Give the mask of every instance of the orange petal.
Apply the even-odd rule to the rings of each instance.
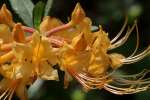
[[[0,23],[6,24],[11,27],[15,26],[14,25],[14,24],[11,12],[8,10],[5,4],[4,3],[0,11]]]
[[[74,46],[75,51],[81,51],[86,49],[87,45],[87,43],[85,39],[83,34],[82,33],[80,34],[74,38],[73,37],[72,44],[73,48]]]
[[[25,42],[25,38],[24,31],[22,28],[22,25],[19,23],[15,24],[15,25],[12,32],[14,40],[17,42],[21,42],[21,43]]]
[[[11,51],[1,56],[0,57],[0,64],[4,63],[8,61],[14,57],[13,51]]]
[[[73,24],[76,24],[82,21],[85,17],[85,13],[83,9],[82,8],[78,2],[73,12],[72,11],[71,22],[72,20]]]

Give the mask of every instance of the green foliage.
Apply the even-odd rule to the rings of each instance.
[[[23,22],[29,26],[33,26],[32,19],[32,13],[34,6],[34,5],[31,0],[9,0],[10,3],[13,9],[19,16],[23,21]]]
[[[72,100],[85,100],[85,93],[80,90],[75,90],[72,95]]]
[[[45,7],[45,11],[44,16],[48,16],[49,13],[53,3],[53,0],[47,0],[46,6]]]
[[[19,16],[25,24],[32,27],[33,25],[37,30],[38,28],[38,27],[42,19],[43,15],[45,16],[49,16],[48,15],[52,6],[53,0],[47,0],[46,5],[43,1],[42,3],[42,0],[38,2],[34,7],[34,5],[31,0],[9,0],[10,3],[13,9]]]
[[[40,1],[35,5],[35,6],[33,10],[33,23],[35,28],[38,29],[39,26],[41,22],[42,18],[44,14],[44,10],[45,6],[44,2]]]

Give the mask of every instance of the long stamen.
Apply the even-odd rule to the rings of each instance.
[[[118,88],[118,87],[107,84],[104,85],[104,89],[105,89],[112,93],[119,95],[127,94],[131,94],[143,91],[147,90],[149,87],[148,85],[143,87],[131,88]]]
[[[30,27],[24,26],[22,27],[25,32],[27,32],[31,33],[35,32],[35,29]]]
[[[117,35],[116,37],[111,40],[111,44],[113,44],[121,35],[125,29],[126,25],[127,27],[128,17],[126,15],[125,20],[125,21],[120,31]]]
[[[115,43],[110,46],[109,49],[110,50],[111,50],[123,45],[127,40],[130,35],[135,27],[136,27],[136,20],[133,25],[129,31],[128,29],[126,35]]]
[[[0,100],[6,95],[9,90],[9,88],[5,90],[0,96]]]
[[[76,78],[85,88],[89,90],[90,89],[95,89],[102,88],[104,84],[110,81],[110,80],[106,78],[102,78],[98,80],[96,79],[98,78],[94,78],[90,77],[86,76],[86,78],[82,76],[83,75],[72,70],[67,71],[73,76],[75,77],[73,78]],[[92,80],[90,79],[92,78]]]
[[[112,83],[107,83],[104,85],[104,89],[108,90],[108,91],[113,93],[116,94],[122,95],[123,94],[131,94],[147,90],[148,88],[149,90],[150,78],[148,78],[144,79],[144,78],[150,71],[144,71],[146,70],[142,71],[141,74],[140,72],[138,76],[138,74],[132,75],[116,76],[116,78],[114,77],[112,77]],[[127,79],[124,78],[129,78]],[[137,77],[139,78],[136,78]]]
[[[95,77],[91,77],[87,75],[85,74],[87,73],[79,73],[79,76],[84,79],[88,81],[95,82],[101,82],[106,79],[110,77],[115,71],[114,69],[114,71],[109,73],[109,74],[101,76]]]
[[[8,92],[8,93],[4,98],[3,100],[4,100],[8,99],[6,98],[9,97],[13,90],[14,89],[10,89]]]
[[[125,64],[129,64],[134,63],[141,60],[149,54],[150,54],[150,45],[148,48],[141,53],[135,56],[123,59],[122,60],[123,63]]]
[[[49,31],[45,33],[47,37],[51,36],[52,34],[57,32],[60,31],[71,28],[72,27],[72,23],[68,23],[63,25],[62,25],[52,29]]]
[[[131,57],[136,54],[137,51],[139,46],[139,33],[137,23],[136,24],[136,28],[135,26],[137,35],[136,47],[134,51],[130,56]]]
[[[53,44],[54,44],[54,46],[60,47],[64,45],[65,42],[69,43],[72,42],[68,39],[63,38],[63,37],[56,36],[52,36],[48,38],[48,41]]]
[[[10,95],[8,100],[12,100],[11,99],[14,93],[15,89],[13,89]]]
[[[83,86],[88,89],[91,89],[93,87],[88,86],[83,79],[79,78],[79,76],[75,73],[76,72],[71,69],[68,69],[68,71],[73,77],[74,75],[74,79],[75,77],[82,85]]]
[[[119,85],[130,85],[133,84],[131,85],[140,84],[149,84],[150,82],[150,78],[148,78],[144,79],[145,76],[149,73],[150,73],[150,70],[147,71],[145,70],[137,74],[132,75],[128,75],[116,76],[113,77],[112,75],[112,79],[114,83],[115,82]]]

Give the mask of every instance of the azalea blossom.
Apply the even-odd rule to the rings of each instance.
[[[125,35],[121,39],[120,37],[125,30],[128,21],[127,17],[124,24],[117,36],[112,39],[109,38],[109,34],[103,29],[101,25],[99,26],[99,30],[95,32],[91,32],[92,23],[91,19],[87,17],[84,11],[78,2],[72,14],[69,23],[64,23],[60,20],[49,16],[45,16],[40,24],[38,29],[31,27],[26,26],[21,23],[15,22],[13,20],[11,12],[7,9],[5,3],[2,7],[0,11],[0,74],[4,77],[0,82],[0,89],[1,93],[0,98],[4,100],[7,99],[11,100],[12,97],[15,91],[17,95],[21,100],[27,100],[27,90],[26,86],[31,86],[38,77],[44,80],[53,80],[58,81],[59,77],[57,69],[53,68],[54,65],[59,65],[59,69],[65,72],[64,79],[64,87],[67,87],[72,78],[74,78],[81,83],[85,90],[97,89],[101,89],[103,88],[110,92],[120,95],[123,94],[130,94],[139,92],[144,91],[148,89],[150,83],[149,78],[144,78],[149,71],[144,71],[135,75],[130,76],[130,75],[115,76],[115,71],[121,67],[125,64],[129,64],[137,62],[141,60],[145,57],[150,54],[150,44],[142,53],[137,53],[138,48],[139,44],[139,40],[137,22],[134,23],[131,28],[128,28]],[[137,34],[137,43],[136,48],[132,54],[128,57],[126,57],[122,54],[115,52],[108,53],[112,50],[123,45],[127,40],[134,29],[136,30]],[[29,35],[25,35],[28,31]]]

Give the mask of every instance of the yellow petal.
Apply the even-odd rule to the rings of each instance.
[[[109,56],[111,60],[111,67],[115,69],[116,68],[120,67],[123,63],[121,60],[125,58],[123,55],[115,53],[111,54]]]
[[[14,55],[13,51],[11,51],[1,56],[0,57],[0,64],[2,64],[8,61],[14,57]]]
[[[6,64],[6,65],[1,66],[0,71],[1,75],[6,78],[11,79],[12,77],[13,71],[13,67],[9,65]]]
[[[61,21],[55,18],[49,17],[51,16],[47,16],[43,18],[43,20],[40,25],[40,32],[43,33],[44,33],[54,28],[63,24]]]
[[[12,39],[12,35],[8,26],[4,24],[0,24],[0,40],[1,38],[3,43],[7,43],[12,42],[13,38]]]
[[[0,11],[0,23],[5,24],[6,24],[11,27],[15,26],[14,25],[14,22],[13,21],[11,12],[8,10],[5,4],[4,3]]]
[[[51,65],[48,65],[50,64],[46,61],[42,61],[40,64],[40,78],[41,78],[45,80],[59,80],[57,70],[53,69]]]
[[[22,60],[26,60],[25,59],[31,60],[32,58],[31,59],[32,54],[33,50],[32,52],[32,47],[30,45],[21,43],[15,43],[14,46],[13,51],[16,58],[20,60],[18,61]]]
[[[98,41],[97,47],[101,49],[104,53],[106,53],[108,48],[110,45],[110,39],[108,37],[108,33],[106,33],[100,26],[100,30],[97,32],[95,32],[97,39],[97,43]]]
[[[32,57],[33,61],[37,62],[36,61],[38,62],[42,59],[50,59],[50,62],[54,65],[55,65],[57,61],[57,57],[51,46],[51,44],[49,43],[47,38],[39,35],[38,33],[35,33],[33,37],[32,45],[33,49],[33,59]]]
[[[85,39],[83,34],[79,34],[79,35],[74,38],[73,37],[72,43],[73,44],[71,44],[76,51],[81,51],[86,49],[87,45],[87,43]]]

